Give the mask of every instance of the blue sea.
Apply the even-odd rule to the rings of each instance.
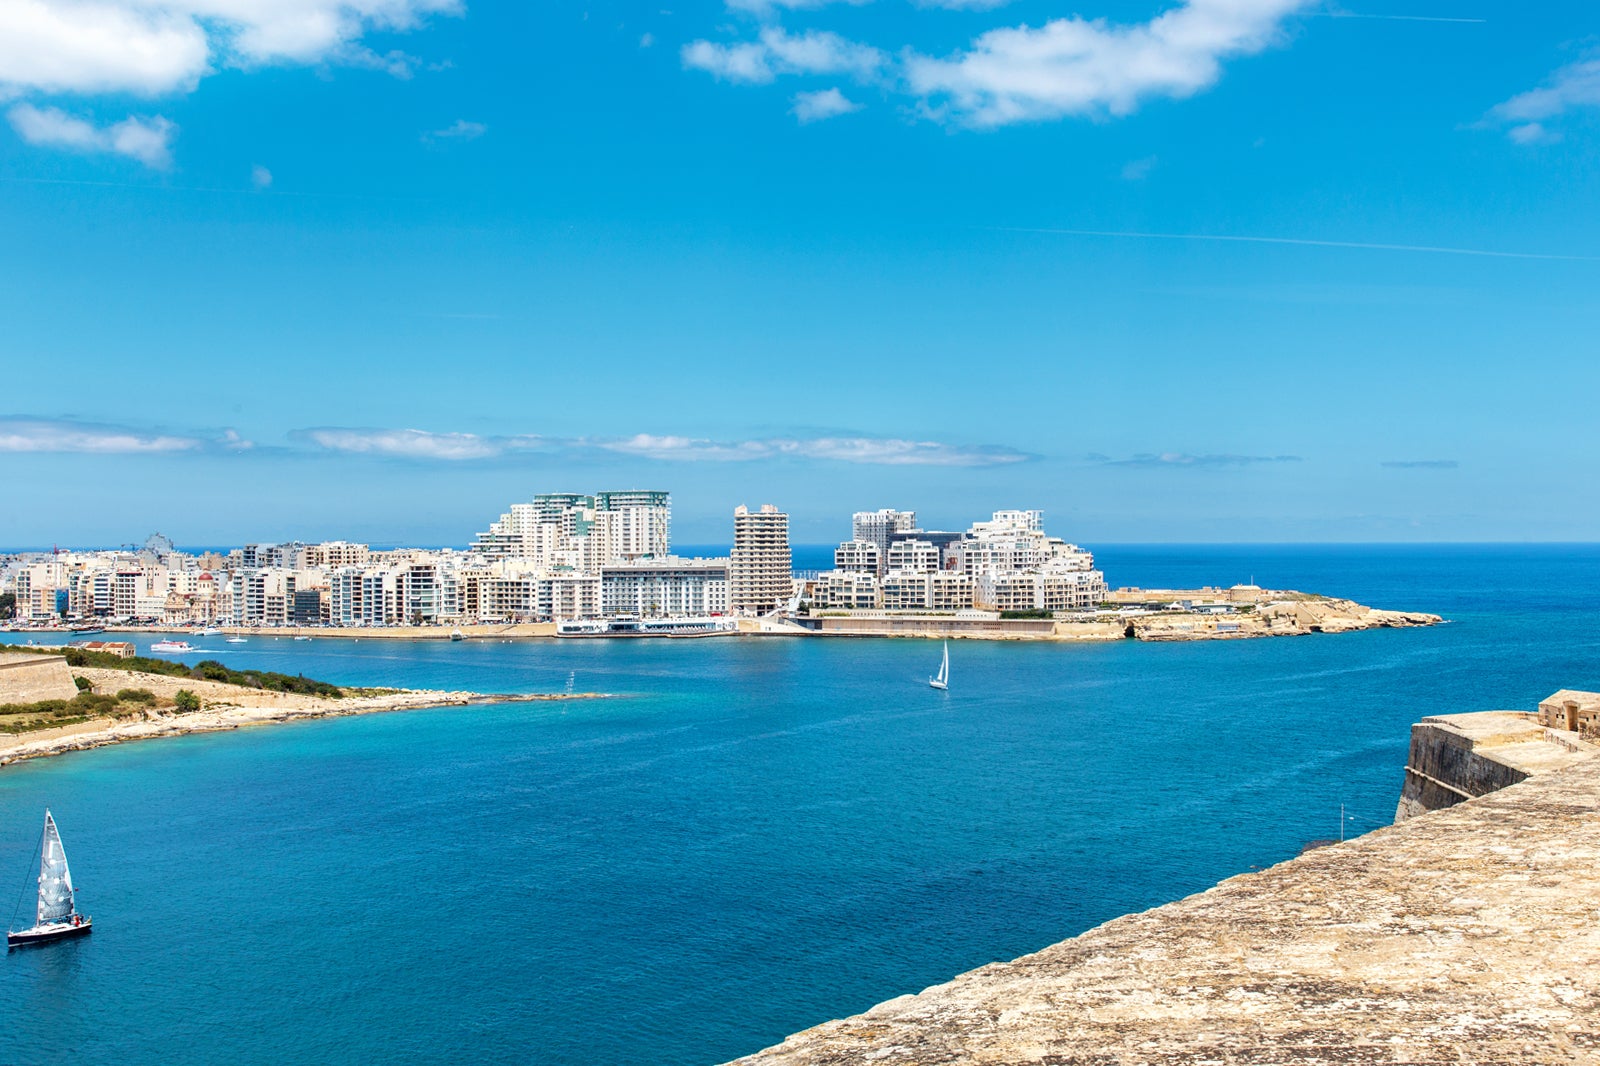
[[[1174,586],[1254,580],[1447,616],[1439,628],[1219,643],[1063,645],[953,642],[951,691],[928,689],[940,647],[926,641],[777,639],[665,642],[400,643],[374,639],[205,645],[206,657],[353,684],[614,693],[607,701],[484,706],[322,720],[105,748],[0,770],[0,888],[27,896],[42,809],[54,809],[95,934],[80,941],[10,953],[0,964],[0,1062],[100,1064],[343,1062],[377,1063],[708,1064],[753,1051],[789,1034],[1291,857],[1317,838],[1366,832],[1393,818],[1411,723],[1429,713],[1530,706],[1557,687],[1600,688],[1600,547],[1098,547],[1112,584]]]

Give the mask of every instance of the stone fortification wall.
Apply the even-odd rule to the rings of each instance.
[[[1600,1061],[1600,928],[1592,904],[1600,895],[1600,764],[1591,748],[1550,736],[1526,715],[1493,713],[1431,718],[1413,739],[1417,762],[1446,789],[1464,791],[1523,774],[1520,783],[1221,884],[1187,899],[1112,922],[1013,962],[988,965],[917,994],[888,1001],[858,1016],[817,1026],[739,1062],[745,1066],[926,1066],[955,1063],[1055,1066],[1263,1066],[1267,1064],[1594,1064]]]
[[[1514,785],[1534,775],[1561,769],[1600,754],[1600,749],[1583,741],[1577,734],[1545,727],[1536,714],[1508,711],[1426,717],[1413,728],[1404,782],[1396,815],[1396,822],[1430,811],[1438,810]]]
[[[29,703],[54,699],[70,699],[78,693],[70,670],[64,658],[58,655],[34,655],[0,654],[0,703]]]

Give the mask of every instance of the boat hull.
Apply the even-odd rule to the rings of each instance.
[[[90,933],[92,929],[92,920],[86,918],[80,926],[69,923],[53,923],[7,934],[8,948],[23,947],[79,937]]]

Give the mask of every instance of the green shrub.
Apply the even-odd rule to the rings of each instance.
[[[200,710],[201,701],[195,694],[188,690],[178,690],[174,696],[175,709],[179,713],[189,713]]]
[[[86,678],[79,676],[74,676],[74,683],[79,692],[91,692],[93,687],[91,682]]]
[[[64,654],[69,665],[131,671],[174,677],[216,681],[240,686],[339,699],[346,693],[339,686],[298,676],[255,670],[240,671],[231,669],[216,660],[204,660],[193,666],[171,660],[140,657],[123,659],[109,653],[85,651],[81,649],[66,649]],[[0,650],[23,650],[33,653],[50,653],[53,649],[0,645]]]
[[[121,689],[116,694],[116,698],[119,702],[126,703],[151,704],[155,702],[156,698],[155,694],[147,689]]]
[[[109,713],[117,707],[117,701],[115,697],[107,695],[97,695],[91,692],[81,692],[66,705],[75,713],[91,715]]]

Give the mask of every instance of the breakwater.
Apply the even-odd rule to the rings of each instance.
[[[818,1026],[738,1062],[742,1066],[842,1066],[847,1063],[1122,1064],[1395,1063],[1594,1063],[1600,1056],[1600,933],[1591,912],[1600,881],[1600,752],[1576,733],[1550,728],[1529,711],[1428,717],[1414,729],[1397,825],[1220,884],[1181,901],[1118,919],[1013,962],[989,965],[847,1019]]]

